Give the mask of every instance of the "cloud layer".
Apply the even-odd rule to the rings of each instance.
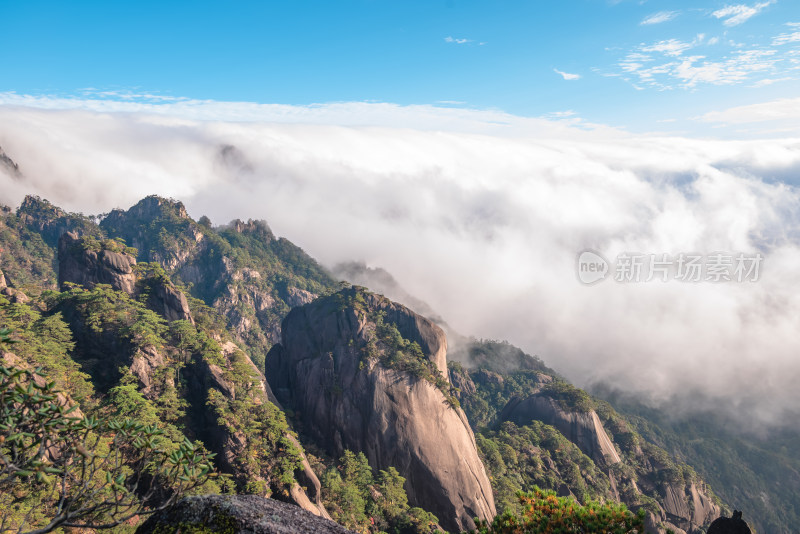
[[[287,237],[329,266],[354,259],[389,270],[410,293],[424,299],[458,331],[488,338],[507,338],[584,385],[604,382],[677,410],[716,404],[768,423],[800,413],[800,398],[796,385],[800,376],[800,293],[800,192],[780,180],[800,172],[800,140],[718,141],[676,138],[636,138],[602,129],[580,130],[562,122],[536,121],[531,129],[491,136],[493,115],[456,119],[478,133],[458,133],[426,128],[193,121],[166,114],[108,113],[75,109],[58,111],[0,106],[0,145],[20,166],[25,180],[0,175],[2,202],[17,206],[24,193],[37,193],[68,209],[96,213],[129,206],[148,193],[181,198],[193,216],[209,215],[215,224],[246,217],[265,218],[279,235]],[[765,257],[760,281],[748,284],[617,283],[609,280],[588,288],[578,282],[575,271],[576,254],[589,247],[611,258],[622,252],[660,253],[761,252]],[[425,110],[425,124],[447,124],[449,110]],[[235,145],[238,158],[225,157],[221,146]],[[287,106],[286,115],[305,113]]]

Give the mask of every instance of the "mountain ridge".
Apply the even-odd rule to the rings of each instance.
[[[448,354],[444,333],[426,319],[382,297],[351,287],[343,289],[316,261],[286,239],[276,238],[264,221],[237,221],[213,228],[205,217],[195,222],[178,201],[149,196],[127,210],[114,210],[97,224],[90,217],[66,212],[41,199],[27,196],[16,213],[5,209],[0,225],[0,266],[16,288],[49,318],[64,317],[63,325],[79,343],[75,350],[66,347],[59,358],[78,363],[100,387],[82,397],[102,405],[115,406],[114,399],[141,398],[138,409],[168,421],[176,438],[182,433],[202,437],[198,424],[216,429],[205,437],[239,489],[289,500],[303,500],[296,488],[304,486],[309,507],[349,522],[373,505],[374,515],[352,520],[352,528],[370,530],[369,520],[393,529],[402,518],[423,531],[432,519],[411,506],[442,502],[439,495],[419,499],[415,471],[394,471],[398,456],[383,462],[363,439],[346,441],[358,451],[339,446],[320,452],[308,437],[319,424],[287,398],[279,378],[291,372],[291,365],[267,365],[304,336],[319,336],[320,342],[333,343],[344,355],[350,341],[370,347],[370,336],[381,330],[363,369],[351,365],[351,378],[376,373],[372,387],[363,385],[350,392],[355,400],[368,391],[390,391],[392,382],[406,384],[397,392],[425,391],[444,414],[454,414],[475,454],[470,471],[488,473],[492,487],[480,482],[485,503],[437,518],[452,528],[469,527],[470,512],[488,519],[498,507],[509,505],[508,495],[534,482],[582,500],[593,498],[616,500],[649,510],[651,530],[701,532],[696,502],[714,501],[703,482],[662,450],[646,444],[612,408],[597,404],[535,358],[506,343],[468,339]],[[579,438],[531,417],[513,422],[497,419],[514,395],[523,398],[543,394],[565,413],[582,414],[582,403],[591,402],[600,426],[608,433],[604,458],[617,454],[622,462],[606,462],[583,455]],[[368,305],[369,319],[333,334],[318,320],[289,336],[282,323],[293,325],[300,310],[344,297],[340,312],[357,313],[359,294]],[[377,484],[399,484],[411,502],[399,515],[381,509]],[[363,511],[344,516],[345,494],[354,483],[361,493]],[[121,357],[122,371],[99,358],[80,357],[94,345]],[[375,476],[374,482],[356,483],[342,468],[365,463]],[[77,276],[60,276],[61,262],[73,261]],[[420,422],[433,408],[401,410]],[[507,454],[509,442],[523,443],[523,456]],[[30,330],[12,317],[10,308],[3,312],[5,322]],[[414,357],[395,361],[389,346]],[[98,275],[98,268],[115,275],[110,280]],[[461,369],[451,356],[475,367]],[[512,464],[523,476],[509,475]],[[682,482],[662,482],[667,475]],[[60,258],[57,245],[66,240]],[[416,356],[425,354],[430,366]]]

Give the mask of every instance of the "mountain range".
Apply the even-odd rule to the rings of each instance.
[[[648,532],[702,533],[714,519],[737,508],[759,532],[790,532],[800,513],[800,468],[791,433],[779,444],[768,445],[703,419],[680,423],[610,391],[589,395],[535,357],[503,341],[476,339],[454,331],[423,300],[406,294],[387,273],[355,263],[326,269],[289,240],[275,236],[265,221],[239,220],[215,227],[206,216],[194,221],[181,202],[149,195],[127,210],[115,209],[99,218],[67,212],[38,197],[28,195],[19,207],[0,210],[0,325],[12,330],[18,341],[5,352],[7,360],[42,369],[84,410],[127,415],[159,426],[171,442],[196,441],[213,454],[220,477],[204,486],[206,492],[258,495],[290,503],[358,532],[457,532],[474,528],[476,519],[489,520],[502,510],[519,510],[516,493],[536,485],[584,503],[593,500],[623,503],[632,510],[644,509]]]

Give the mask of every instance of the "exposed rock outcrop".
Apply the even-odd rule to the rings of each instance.
[[[2,270],[0,270],[0,293],[13,303],[19,303],[23,304],[28,302],[30,299],[21,291],[11,287],[9,287],[8,282]]]
[[[327,519],[316,516],[295,506],[282,503],[278,501],[252,495],[207,495],[188,497],[178,502],[175,506],[151,516],[136,530],[136,534],[176,534],[186,532],[218,532],[228,534],[353,534],[351,531]]]
[[[619,455],[607,434],[594,410],[586,412],[567,411],[554,399],[543,394],[536,394],[524,399],[512,398],[502,411],[499,417],[500,421],[510,421],[520,426],[526,425],[534,419],[553,426],[574,443],[589,457],[603,465],[612,465],[621,461]]]
[[[141,393],[147,398],[153,400],[159,395],[160,391],[157,390],[153,378],[157,370],[165,365],[165,360],[162,354],[152,345],[149,345],[137,350],[133,357],[129,368],[131,373],[138,379]]]
[[[149,307],[161,315],[169,321],[178,320],[187,320],[194,323],[186,296],[171,283],[163,282],[155,284],[154,290],[151,294],[148,303]]]
[[[376,357],[367,356],[370,345],[382,350],[376,339],[375,314],[382,312],[385,323],[394,324],[402,337],[418,343],[425,355],[446,378],[446,340],[443,331],[431,322],[402,306],[382,297],[351,288],[292,310],[282,324],[282,345],[276,345],[267,357],[267,376],[280,401],[293,408],[303,421],[305,429],[330,453],[338,456],[346,449],[364,452],[373,468],[386,469],[393,465],[405,479],[409,502],[435,514],[444,528],[459,531],[474,527],[473,516],[489,520],[495,513],[491,486],[477,453],[473,434],[461,409],[449,404],[443,392],[429,381],[406,371],[384,367]]]
[[[61,236],[58,246],[59,276],[59,284],[62,288],[69,282],[90,288],[98,284],[109,284],[113,289],[123,291],[129,294],[134,292],[136,281],[136,276],[133,270],[136,261],[133,257],[123,253],[106,250],[93,250],[82,247],[82,241],[75,232],[66,232]]]
[[[90,289],[98,284],[109,284],[113,289],[122,291],[130,295],[138,295],[143,289],[137,285],[139,278],[134,269],[137,260],[127,253],[108,250],[101,246],[99,251],[86,246],[86,241],[73,232],[67,232],[62,235],[59,241],[58,259],[59,263],[59,284],[63,290],[66,283],[74,283]],[[147,306],[169,321],[178,320],[187,320],[194,323],[186,296],[165,277],[154,277],[146,280],[148,291]]]

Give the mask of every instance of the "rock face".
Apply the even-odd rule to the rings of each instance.
[[[350,531],[328,519],[321,518],[299,508],[270,499],[251,495],[206,495],[188,497],[180,501],[173,507],[153,515],[136,530],[136,534],[177,534],[181,532],[211,532],[228,534],[354,534]]]
[[[66,282],[70,282],[86,287],[92,287],[98,284],[110,284],[113,289],[123,291],[130,294],[135,290],[136,277],[132,267],[137,263],[134,258],[126,254],[104,250],[97,251],[84,249],[81,245],[81,240],[76,233],[66,232],[60,237],[58,246],[59,270],[59,285],[63,288]]]
[[[520,426],[526,425],[533,420],[537,420],[555,427],[568,439],[574,443],[588,456],[602,465],[612,465],[621,461],[619,455],[601,423],[595,411],[583,412],[568,411],[562,408],[558,402],[549,396],[536,394],[524,399],[516,398],[511,399],[499,416],[500,421],[510,421]]]
[[[151,295],[149,306],[160,314],[169,321],[178,320],[187,320],[194,323],[187,299],[183,292],[179,290],[171,284],[167,283],[159,283],[155,285],[155,290]]]
[[[459,531],[474,527],[473,516],[488,520],[495,515],[493,496],[488,478],[478,457],[473,434],[461,409],[450,406],[443,392],[429,381],[407,372],[382,366],[377,359],[364,354],[376,337],[375,315],[383,311],[384,322],[394,324],[403,338],[417,342],[425,354],[446,377],[446,339],[441,329],[426,319],[385,298],[351,288],[292,310],[282,324],[282,344],[274,347],[267,356],[267,377],[279,400],[297,413],[314,439],[331,454],[338,456],[346,449],[364,452],[373,468],[386,469],[393,465],[405,479],[409,502],[435,514],[445,529]]]

